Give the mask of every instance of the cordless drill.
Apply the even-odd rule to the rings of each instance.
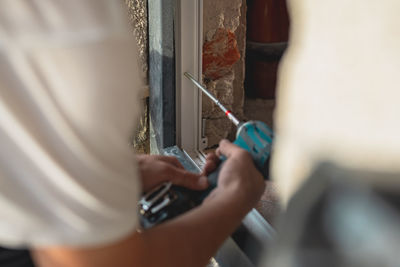
[[[144,228],[149,228],[164,221],[177,216],[187,211],[200,204],[209,193],[217,186],[219,173],[226,159],[223,155],[220,157],[221,162],[217,169],[208,176],[209,188],[203,191],[196,191],[173,185],[169,182],[163,184],[145,194],[139,202],[139,206],[141,222]],[[272,130],[264,123],[260,121],[253,121],[241,122],[226,108],[225,108],[215,96],[201,85],[190,73],[186,72],[183,74],[190,80],[219,107],[237,128],[236,139],[233,143],[249,152],[257,169],[258,169],[265,179],[269,179],[269,161],[273,136]]]

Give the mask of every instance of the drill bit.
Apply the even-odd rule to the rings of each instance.
[[[240,123],[240,121],[232,114],[230,110],[229,110],[224,106],[223,106],[217,98],[203,86],[190,74],[190,73],[186,72],[183,74],[190,80],[210,98],[225,114],[232,122],[234,125],[238,127]]]

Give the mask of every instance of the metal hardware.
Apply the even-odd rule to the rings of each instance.
[[[208,146],[208,138],[206,137],[202,138],[201,137],[200,143],[201,141],[199,148],[200,146],[200,150],[203,150],[207,148]]]
[[[202,130],[201,132],[202,138],[206,137],[206,124],[207,120],[206,118],[202,118]]]
[[[195,79],[190,73],[186,72],[183,74],[190,80],[210,98],[225,114],[234,124],[235,126],[239,126],[240,122],[231,112],[231,111],[221,104],[219,100],[210,92]]]
[[[166,182],[157,187],[149,192],[140,199],[139,204],[139,209],[141,214],[145,216],[149,214],[153,214],[156,213],[165,207],[169,205],[176,199],[176,195],[172,194],[170,190],[172,186],[172,182]]]
[[[206,136],[206,126],[207,120],[206,118],[202,118],[201,129],[201,133],[200,146],[199,144],[200,150],[204,150],[208,145],[208,138]]]

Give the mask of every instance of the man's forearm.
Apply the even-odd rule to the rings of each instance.
[[[212,200],[208,201],[201,206],[178,218],[154,228],[139,235],[145,245],[144,250],[142,255],[149,255],[144,257],[148,265],[142,266],[205,266],[209,260],[228,236],[236,229],[249,209],[244,205],[240,207],[241,203],[236,198],[233,191],[229,196],[225,191],[223,195],[216,195]],[[157,255],[156,257],[150,255]]]
[[[250,208],[251,204],[243,202],[238,194],[238,190],[229,189],[217,194],[197,208],[175,219],[140,233],[135,233],[126,239],[115,244],[100,248],[84,249],[53,248],[37,250],[34,254],[41,267],[73,266],[78,267],[129,266],[152,266],[156,267],[205,266],[209,260],[228,236],[236,229]]]

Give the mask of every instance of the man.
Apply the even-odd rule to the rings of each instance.
[[[141,87],[135,45],[126,28],[126,22],[120,1],[98,0],[0,0],[0,141],[1,147],[0,158],[0,245],[11,248],[26,247],[30,249],[37,265],[42,267],[73,266],[204,266],[229,234],[237,227],[244,216],[256,203],[263,191],[264,185],[261,174],[256,170],[248,153],[223,140],[217,153],[225,155],[227,160],[220,174],[218,186],[201,206],[178,218],[146,231],[138,232],[137,201],[140,193],[166,180],[195,189],[203,189],[208,186],[204,175],[215,167],[216,155],[211,155],[202,176],[185,172],[175,159],[157,156],[143,156],[138,158],[138,165],[127,145],[128,136],[134,128],[133,119],[138,113],[138,94]]]
[[[269,251],[270,257],[264,266],[284,267],[293,266],[397,266],[399,262],[400,232],[399,225],[400,197],[400,123],[399,87],[400,83],[400,19],[398,15],[400,4],[399,0],[365,1],[327,0],[287,1],[291,18],[291,38],[280,71],[275,129],[276,137],[271,171],[282,200],[287,206],[286,213],[278,227],[278,236],[275,248]]]

